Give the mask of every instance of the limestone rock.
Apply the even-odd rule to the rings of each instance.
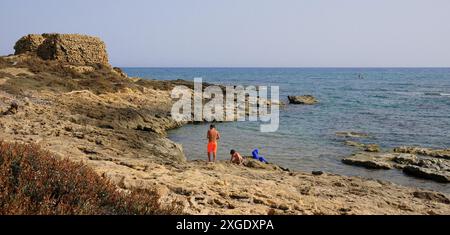
[[[0,114],[5,115],[9,115],[16,114],[18,111],[19,106],[17,102],[15,101],[13,101],[10,105],[10,107],[5,111]]]
[[[86,66],[100,64],[109,66],[108,57],[106,50],[106,47],[103,41],[96,37],[74,34],[44,34],[40,35],[27,35],[18,40],[15,46],[15,55],[26,53],[34,53],[41,58],[47,60],[54,60],[73,65]]]
[[[416,154],[434,157],[448,159],[450,159],[450,149],[434,149],[418,147],[401,146],[401,147],[394,148],[394,152],[403,153],[407,153]]]
[[[344,164],[360,166],[371,169],[391,169],[394,167],[388,162],[393,158],[393,154],[376,154],[362,153],[358,153],[348,157],[341,160]]]
[[[369,144],[364,146],[364,151],[369,152],[379,152],[380,150],[379,146],[375,144]]]
[[[15,55],[27,53],[27,52],[36,53],[38,49],[39,46],[43,43],[45,39],[42,35],[36,34],[30,34],[25,36],[24,36],[17,41],[14,47],[15,51]]]
[[[71,65],[67,65],[63,67],[65,67],[68,68],[73,71],[79,73],[86,73],[91,72],[95,70],[95,68],[91,66],[77,66]]]
[[[113,67],[113,71],[119,74],[120,76],[124,77],[128,77],[128,75],[124,72],[123,71],[121,68],[117,67]]]
[[[271,163],[264,163],[260,161],[256,160],[251,157],[244,157],[244,161],[243,165],[250,168],[260,169],[273,170],[278,170],[281,168]]]
[[[434,201],[446,204],[450,204],[450,199],[445,195],[441,193],[429,191],[415,191],[414,193],[413,191],[413,196],[417,198],[424,199],[432,201]]]
[[[323,171],[312,171],[312,174],[315,175],[320,175],[324,174]]]
[[[399,164],[407,165],[408,164],[415,164],[418,160],[416,156],[412,154],[399,154],[393,158],[393,161]]]
[[[316,98],[310,95],[304,95],[300,96],[288,96],[288,99],[291,104],[299,104],[310,105],[315,104],[319,101]]]
[[[443,159],[420,159],[416,156],[412,154],[396,153],[375,153],[361,152],[342,159],[342,163],[350,165],[361,166],[370,169],[390,169],[394,168],[402,169],[405,174],[425,179],[433,180],[439,182],[450,182],[450,161]]]
[[[157,143],[152,145],[153,154],[162,157],[165,161],[170,162],[174,161],[177,162],[185,162],[186,158],[183,151],[182,145],[176,143],[166,138],[161,138],[154,142],[159,142]]]
[[[380,150],[379,146],[376,144],[366,144],[360,143],[353,141],[346,141],[345,143],[346,145],[355,147],[360,148],[367,152],[379,152]]]
[[[414,165],[407,165],[407,166],[403,168],[403,172],[406,174],[421,178],[429,179],[435,181],[439,182],[446,183],[450,182],[450,174],[446,172],[438,171],[439,170],[429,168],[421,167]]]

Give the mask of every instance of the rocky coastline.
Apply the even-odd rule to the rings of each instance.
[[[224,161],[209,165],[202,161],[188,161],[180,145],[168,139],[166,135],[167,130],[180,127],[186,123],[174,121],[169,114],[173,101],[170,96],[170,91],[176,85],[183,84],[190,85],[187,81],[161,81],[132,78],[108,64],[106,48],[101,40],[87,36],[53,34],[37,36],[25,36],[16,45],[16,54],[0,58],[0,137],[3,141],[38,144],[59,158],[67,158],[73,161],[84,163],[125,191],[135,188],[157,189],[164,201],[178,200],[184,204],[184,213],[193,214],[450,214],[450,197],[442,193],[396,185],[390,182],[335,175],[326,173],[318,174],[291,171],[272,164],[262,164],[247,158],[245,166],[237,166]],[[418,149],[400,148],[392,153],[364,152],[365,157],[381,168],[402,167],[405,172],[421,171],[413,167],[424,168],[419,161],[404,155],[418,153]],[[448,161],[446,153],[439,152],[442,161]],[[352,161],[357,161],[360,156],[353,156]],[[352,135],[356,133],[340,133]]]

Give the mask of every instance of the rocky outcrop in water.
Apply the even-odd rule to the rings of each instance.
[[[450,182],[450,163],[448,160],[440,159],[419,159],[408,165],[403,168],[403,172],[407,174],[422,178],[429,179],[439,182],[447,183]]]
[[[356,147],[363,150],[367,152],[378,152],[380,151],[380,147],[376,144],[366,144],[353,141],[345,141],[344,143],[349,146]]]
[[[366,133],[351,131],[340,131],[335,133],[337,137],[354,138],[366,138],[370,136]]]
[[[403,166],[417,163],[418,159],[416,155],[410,154],[395,154],[395,157],[391,160],[396,163],[397,163],[396,168],[400,168],[401,170],[402,166]]]
[[[304,95],[300,96],[288,96],[288,99],[291,104],[295,104],[310,105],[316,104],[319,101],[316,98],[310,95]]]
[[[345,158],[341,160],[345,164],[359,166],[371,169],[385,169],[385,170],[397,168],[402,170],[405,174],[438,182],[446,183],[450,182],[450,161],[443,159],[420,158],[413,154],[397,153],[371,153],[361,152]]]
[[[431,168],[421,167],[414,165],[408,165],[403,168],[403,172],[409,175],[410,175],[421,178],[428,179],[438,182],[446,183],[450,182],[450,174],[446,173],[443,173],[442,171]]]
[[[450,149],[436,149],[417,147],[402,146],[400,147],[394,148],[394,152],[403,153],[419,154],[420,155],[429,156],[438,158],[449,159],[450,161]]]
[[[370,169],[392,169],[393,165],[389,162],[394,158],[394,155],[389,153],[381,154],[359,153],[357,153],[349,157],[342,159],[342,162],[349,165],[361,166]]]

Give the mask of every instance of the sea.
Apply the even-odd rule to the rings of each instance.
[[[270,133],[261,133],[259,122],[234,122],[216,123],[216,127],[221,134],[218,150],[218,160],[229,160],[229,150],[234,149],[244,155],[250,155],[253,149],[259,149],[260,154],[270,161],[292,170],[311,172],[320,170],[329,173],[390,181],[397,184],[450,193],[450,185],[416,178],[404,175],[401,170],[372,170],[343,164],[340,160],[358,150],[343,143],[347,140],[377,144],[385,151],[389,151],[398,146],[417,146],[435,148],[450,148],[450,68],[122,68],[130,76],[161,80],[174,80],[178,79],[191,80],[200,76],[204,82],[227,85],[279,86],[280,100],[287,104],[280,108],[280,122],[278,131]],[[169,132],[169,139],[182,144],[186,156],[189,160],[198,159],[206,160],[206,133],[210,124],[191,124]],[[290,105],[287,99],[287,95],[312,95],[320,101],[315,105]],[[353,139],[337,136],[335,132],[350,131],[367,133],[369,137]]]

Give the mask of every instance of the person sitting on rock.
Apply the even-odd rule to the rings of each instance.
[[[230,162],[233,163],[240,165],[243,164],[244,159],[243,158],[240,154],[233,149],[230,152],[231,157]]]

